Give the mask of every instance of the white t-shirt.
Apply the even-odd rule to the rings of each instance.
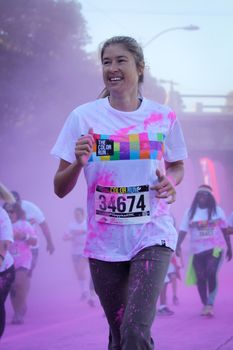
[[[65,124],[51,153],[56,156],[71,163],[75,161],[75,143],[80,136],[87,133],[90,127],[93,127],[95,142],[93,152],[84,170],[88,188],[87,206],[88,210],[88,229],[86,245],[84,252],[85,256],[107,261],[128,261],[143,248],[157,244],[163,244],[175,250],[177,236],[169,210],[169,205],[163,200],[155,199],[155,191],[150,190],[150,185],[157,183],[156,169],[164,170],[164,160],[171,162],[185,159],[187,155],[185,144],[181,128],[174,113],[170,108],[144,98],[139,108],[132,112],[125,112],[114,109],[109,103],[108,98],[104,98],[80,106],[71,113]]]
[[[227,227],[226,219],[224,211],[218,205],[216,208],[216,214],[212,215],[211,219],[208,221],[208,209],[202,209],[198,207],[194,216],[190,222],[189,215],[189,209],[185,213],[180,226],[180,230],[183,231],[188,232],[190,236],[190,249],[192,254],[196,254],[216,247],[223,248],[225,247],[225,243],[221,229]]]
[[[31,202],[26,200],[21,200],[21,206],[24,211],[26,216],[26,220],[31,222],[31,224],[38,223],[36,224],[40,224],[45,221],[45,219],[44,215],[38,206]]]
[[[0,241],[5,241],[5,240],[9,241],[13,243],[13,231],[11,222],[9,217],[6,211],[1,207],[0,208]],[[0,272],[3,272],[14,264],[14,260],[12,256],[8,250],[7,251],[5,255],[5,258],[0,268]]]
[[[83,255],[83,253],[85,245],[87,233],[87,224],[85,219],[83,222],[79,223],[76,221],[71,222],[69,226],[69,234],[71,238],[72,250],[72,254],[75,255]]]
[[[24,236],[22,237],[27,236],[29,238],[37,238],[35,231],[33,227],[28,221],[19,219],[21,220],[19,220],[12,224],[14,236],[14,243],[10,246],[10,251],[14,259],[14,264],[16,269],[23,267],[27,269],[31,268],[32,259],[32,255],[31,248],[28,244],[26,240],[18,239],[15,238],[17,234]]]
[[[35,249],[38,248],[39,244],[39,233],[41,229],[40,229],[39,225],[45,221],[45,218],[43,213],[39,207],[33,203],[29,201],[25,200],[21,200],[21,206],[25,213],[26,219],[26,220],[30,222],[33,227],[38,238],[37,240],[37,244],[35,246],[31,247],[31,249]]]

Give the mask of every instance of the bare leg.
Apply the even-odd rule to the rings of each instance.
[[[24,268],[20,268],[16,270],[15,279],[13,283],[11,288],[10,295],[12,306],[14,310],[15,314],[14,313],[13,323],[18,324],[23,323],[23,317],[25,313],[26,307],[26,301],[29,289],[30,282],[30,278],[28,275],[28,270]]]

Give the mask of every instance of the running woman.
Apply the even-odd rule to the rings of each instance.
[[[217,291],[217,274],[223,255],[223,250],[226,243],[227,248],[226,255],[228,260],[232,260],[232,251],[230,239],[227,230],[227,224],[224,211],[217,205],[211,187],[207,185],[201,185],[198,189],[190,208],[185,212],[180,228],[179,237],[176,250],[177,255],[179,256],[181,251],[181,245],[187,233],[190,235],[190,247],[193,258],[192,262],[197,280],[197,286],[200,298],[203,305],[201,313],[202,316],[213,316],[214,314],[213,308]]]
[[[9,250],[14,259],[15,275],[15,279],[11,286],[10,292],[10,296],[11,302],[14,312],[12,320],[12,324],[19,325],[24,323],[24,318],[27,308],[27,299],[30,281],[30,277],[29,275],[31,267],[32,261],[32,255],[30,247],[37,244],[37,238],[34,230],[32,225],[25,220],[25,214],[21,207],[18,203],[12,204],[5,203],[4,207],[6,210],[11,220],[12,224],[14,237],[14,241],[10,247]]]
[[[7,213],[4,209],[0,207],[0,339],[4,333],[6,318],[5,303],[15,277],[14,260],[12,256],[9,251],[10,246],[13,242],[13,231],[11,222]]]
[[[88,187],[87,201],[88,217],[88,230],[84,253],[89,259],[90,268],[95,289],[104,310],[110,329],[109,350],[154,349],[154,343],[151,337],[151,327],[154,319],[156,303],[162,287],[172,253],[176,246],[177,236],[169,210],[170,204],[176,200],[176,186],[181,182],[184,172],[183,159],[188,157],[181,128],[174,112],[168,107],[142,97],[139,87],[143,81],[145,63],[142,49],[134,38],[123,36],[109,38],[103,45],[100,53],[103,77],[105,87],[99,99],[77,107],[70,115],[63,128],[51,153],[60,158],[60,163],[54,179],[55,192],[59,197],[63,197],[73,190],[83,169]]]

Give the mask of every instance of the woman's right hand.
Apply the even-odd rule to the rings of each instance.
[[[72,163],[68,162],[62,158],[60,161],[59,166],[54,178],[54,190],[57,195],[62,198],[72,191],[72,190],[76,184],[84,165],[86,165],[91,155],[93,149],[94,141],[93,130],[94,129],[90,128],[87,135],[81,136],[77,141],[75,147],[75,151],[74,149],[76,160]]]
[[[89,127],[88,134],[81,136],[76,143],[75,150],[75,155],[78,163],[82,165],[82,166],[86,165],[90,157],[93,150],[93,146],[95,141],[93,135],[93,129]]]

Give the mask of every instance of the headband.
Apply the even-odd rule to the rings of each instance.
[[[213,195],[212,190],[209,189],[209,188],[203,186],[199,187],[199,189],[197,191],[197,193],[202,192],[207,192],[211,194],[212,195]]]

